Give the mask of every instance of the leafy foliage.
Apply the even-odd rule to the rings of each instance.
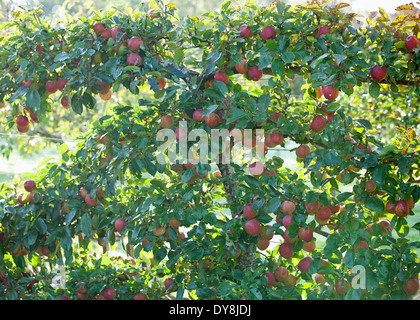
[[[66,293],[76,299],[75,282],[86,281],[90,299],[101,293],[106,283],[119,290],[118,298],[126,299],[141,289],[157,300],[174,291],[175,298],[218,299],[333,299],[405,299],[410,296],[402,289],[406,281],[418,276],[419,266],[416,251],[420,244],[407,238],[410,227],[407,217],[420,197],[418,139],[413,128],[415,121],[404,127],[400,114],[407,112],[418,95],[419,53],[396,44],[410,32],[417,34],[416,27],[389,19],[382,10],[378,19],[369,16],[365,27],[353,27],[354,14],[340,12],[345,4],[329,7],[313,2],[295,8],[278,1],[269,7],[259,7],[251,1],[238,8],[225,1],[219,12],[211,12],[199,17],[178,19],[174,4],[160,5],[152,12],[145,3],[131,13],[125,11],[95,12],[94,16],[69,22],[64,28],[56,28],[41,22],[37,11],[15,13],[15,20],[5,25],[14,32],[1,41],[0,65],[4,71],[0,80],[0,100],[5,100],[9,108],[7,128],[12,131],[25,105],[45,121],[52,110],[52,100],[67,98],[74,114],[97,109],[96,100],[123,89],[138,98],[138,106],[120,102],[95,121],[75,150],[60,145],[61,161],[43,165],[34,177],[37,190],[24,192],[20,203],[17,199],[23,184],[3,185],[0,216],[2,229],[1,256],[4,277],[23,276],[22,270],[40,267],[45,260],[54,265],[65,265],[71,278]],[[302,169],[294,171],[277,155],[265,158],[263,175],[250,175],[249,162],[225,164],[220,161],[179,168],[176,164],[163,165],[156,161],[159,145],[158,136],[163,116],[170,115],[174,121],[170,128],[176,129],[180,121],[187,120],[188,130],[200,129],[209,134],[211,127],[205,122],[192,120],[194,110],[203,108],[203,115],[216,114],[221,120],[216,129],[263,129],[266,135],[279,133],[285,141],[310,146],[310,152],[297,160]],[[107,252],[99,259],[87,258],[94,239],[111,246],[121,243],[140,268],[134,281],[120,285]],[[264,250],[259,242],[265,235],[251,236],[245,229],[244,206],[251,204],[259,224],[275,237]],[[257,83],[247,74],[241,75],[235,66],[247,59],[247,67],[258,66],[265,76]],[[312,230],[326,245],[310,249],[300,233],[301,229]],[[366,269],[366,289],[351,286],[355,265]],[[388,67],[387,77],[379,83],[371,79],[370,71],[376,63]],[[396,122],[398,135],[389,141],[386,132],[379,138],[380,126]],[[23,291],[10,280],[3,290],[6,298],[17,298]],[[51,94],[47,88],[47,82],[68,79],[62,91]],[[102,23],[105,29],[114,30],[114,38],[94,33],[94,23]],[[276,38],[264,40],[259,33],[268,25],[275,26]],[[330,85],[339,90],[338,99],[327,99],[322,96]],[[130,51],[128,41],[136,35],[143,41],[138,49]],[[254,33],[251,38],[242,37],[238,31],[246,23]],[[384,113],[398,103],[393,119],[382,122]],[[297,75],[305,81],[298,95],[292,81]],[[290,275],[285,279],[275,275],[278,267],[285,267]],[[311,123],[316,116],[326,123],[320,130]],[[223,71],[228,77],[227,81],[215,80],[216,71]],[[403,201],[409,211],[387,207]],[[366,110],[374,100],[381,107],[369,114]],[[39,286],[50,293],[42,298],[58,298],[58,292]],[[323,24],[330,28],[329,34],[316,34]],[[174,280],[173,285],[161,288],[166,277]],[[288,257],[281,252],[287,246],[294,253]],[[292,224],[286,227],[284,217],[291,215]],[[148,96],[141,94],[147,87],[154,93]],[[126,222],[121,229],[116,223],[120,218]],[[131,63],[127,57],[137,54]],[[407,86],[400,93],[398,85]],[[33,80],[27,87],[21,83]]]

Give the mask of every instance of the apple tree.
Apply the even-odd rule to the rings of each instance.
[[[56,107],[80,115],[85,112],[99,113],[97,99],[113,102],[113,107],[91,124],[74,150],[61,143],[57,149],[62,158],[57,162],[44,162],[37,172],[12,185],[2,184],[0,207],[1,296],[6,298],[87,299],[408,299],[418,294],[419,242],[409,236],[420,227],[413,209],[420,197],[419,173],[418,109],[420,58],[417,36],[420,22],[411,4],[396,9],[404,13],[392,19],[383,9],[365,18],[344,11],[348,4],[331,5],[314,1],[294,7],[278,1],[267,7],[258,7],[252,0],[239,7],[225,1],[219,10],[196,17],[179,18],[174,4],[157,1],[128,10],[95,11],[92,17],[79,17],[63,26],[53,26],[41,20],[39,11],[15,12],[13,20],[2,25],[9,33],[0,41],[0,100],[7,115],[7,130],[24,134],[32,127],[42,126]],[[159,161],[162,129],[172,130],[176,145],[194,146],[197,140],[189,134],[196,130],[210,137],[215,130],[229,130],[228,152],[238,140],[263,161],[223,162],[226,144],[221,144],[216,161],[185,162]],[[53,286],[56,267],[65,272],[66,287]],[[114,97],[116,92],[134,97],[135,104]],[[117,246],[127,254],[127,259],[112,256]],[[40,124],[31,120],[30,114],[39,114]],[[290,156],[297,161],[297,168],[289,165]]]

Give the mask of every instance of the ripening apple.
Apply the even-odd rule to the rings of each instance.
[[[247,60],[246,59],[242,59],[241,63],[236,63],[235,65],[235,69],[238,73],[242,74],[246,74],[247,73],[249,68],[245,66],[247,62]]]
[[[17,201],[21,204],[25,204],[29,202],[29,198],[27,193],[20,193],[18,196]]]
[[[337,294],[345,294],[350,288],[350,284],[345,280],[338,279],[335,283],[334,288]]]
[[[281,281],[285,281],[287,278],[289,273],[287,268],[283,267],[284,266],[280,266],[278,267],[277,267],[274,273],[276,280]]]
[[[93,25],[93,27],[94,33],[98,36],[102,35],[103,31],[104,33],[105,28],[104,24],[99,22],[98,22]]]
[[[36,187],[36,182],[33,180],[29,179],[24,182],[24,189],[29,192],[32,192]]]
[[[410,209],[408,204],[407,201],[403,200],[400,200],[396,202],[394,211],[396,215],[400,217],[405,217],[409,215]]]
[[[120,218],[116,220],[114,224],[115,229],[119,232],[120,232],[125,228],[127,223],[126,222],[124,218]]]
[[[278,248],[279,253],[283,258],[288,259],[292,257],[293,257],[294,253],[292,249],[292,245],[289,243],[283,242],[285,243],[280,244],[279,249]]]
[[[254,65],[248,69],[248,76],[251,80],[256,81],[258,81],[263,75],[263,71],[258,69],[260,68],[256,65]]]
[[[326,282],[326,281],[323,275],[318,273],[318,274],[315,275],[314,279],[317,284],[322,285]]]
[[[85,198],[88,193],[88,191],[83,187],[81,187],[79,191],[79,194],[84,200]]]
[[[295,150],[296,156],[301,159],[307,158],[306,157],[310,151],[310,147],[306,145],[301,145]]]
[[[198,109],[193,112],[193,120],[198,122],[202,122],[204,119],[204,118],[202,114],[203,113],[203,109]]]
[[[161,118],[160,123],[162,128],[167,128],[171,127],[174,123],[174,121],[172,117],[173,116],[167,115],[165,115]]]
[[[311,227],[309,226],[305,227],[301,227],[298,232],[298,237],[302,240],[306,242],[308,242],[312,241],[313,237],[313,231]]]
[[[316,242],[312,241],[310,242],[304,242],[302,248],[305,251],[309,253],[313,252],[314,251],[316,246]]]
[[[285,216],[284,216],[282,220],[282,224],[286,229],[291,225],[293,224],[292,218],[294,217],[291,215],[287,215]]]
[[[244,206],[243,213],[244,217],[248,220],[254,219],[258,214],[258,212],[254,211],[252,208],[252,203],[249,203]]]
[[[252,236],[257,236],[260,232],[260,225],[259,221],[255,219],[248,220],[245,224],[244,228],[247,233]]]
[[[276,35],[276,30],[271,26],[265,26],[261,31],[261,35],[262,39],[266,40],[271,39],[275,39]]]
[[[268,248],[270,244],[270,240],[261,238],[259,237],[257,241],[257,247],[258,249],[263,251],[267,249]]]
[[[136,53],[131,53],[127,55],[127,64],[130,66],[140,66],[142,62],[141,56]]]
[[[40,42],[39,45],[38,43],[35,50],[39,53],[37,54],[41,55],[43,51],[43,46]]]
[[[59,91],[63,91],[68,81],[68,79],[58,78],[56,84],[57,88]]]
[[[207,114],[204,118],[205,123],[211,128],[214,128],[219,125],[220,122],[220,118],[218,114],[214,113]]]
[[[240,26],[240,30],[239,32],[241,37],[248,38],[252,37],[253,36],[253,32],[250,27],[245,24]]]
[[[374,180],[367,180],[365,183],[365,190],[371,193],[375,191],[376,191],[377,188],[373,181]]]
[[[152,231],[155,236],[159,237],[164,235],[166,231],[166,227],[164,226],[157,226],[152,230],[154,231]]]
[[[370,72],[371,76],[374,81],[379,82],[386,78],[387,72],[387,68],[384,66],[381,67],[377,65],[376,65],[372,67]]]
[[[143,43],[143,42],[139,37],[135,36],[131,38],[130,38],[127,44],[128,49],[132,51],[136,51],[140,49],[140,47]]]
[[[332,214],[331,210],[329,206],[324,206],[320,208],[319,209],[316,215],[321,220],[327,220],[331,218]]]
[[[110,300],[114,299],[116,295],[116,291],[115,289],[110,287],[111,288],[107,288],[102,291],[102,293],[105,299]]]
[[[309,256],[305,256],[307,257],[302,258],[299,262],[297,266],[299,270],[303,273],[304,273],[308,272],[310,264],[311,264],[312,260],[313,259]]]
[[[99,92],[99,95],[102,100],[106,101],[110,100],[110,99],[112,96],[112,90],[108,90],[107,92],[103,93]]]
[[[149,299],[147,295],[141,292],[137,293],[134,297],[134,300],[147,300]]]
[[[290,215],[294,213],[295,209],[295,205],[292,201],[288,200],[285,200],[281,205],[281,211],[287,215]]]
[[[408,51],[413,51],[413,49],[417,48],[418,45],[420,45],[420,42],[415,35],[411,35],[407,37],[405,42],[405,46]]]
[[[271,136],[271,140],[275,145],[279,145],[283,143],[284,139],[284,137],[281,133],[277,131],[277,132],[272,133]]]
[[[157,78],[159,85],[159,89],[164,89],[166,85],[167,80],[166,79],[165,77],[159,77]]]
[[[23,128],[29,126],[29,121],[28,117],[23,115],[19,115],[16,119],[16,122],[17,126]]]
[[[35,204],[41,202],[42,198],[42,194],[34,192],[30,192],[28,198],[29,196],[29,201],[33,204]]]
[[[93,199],[91,198],[89,192],[85,197],[85,202],[89,207],[93,207],[97,205],[98,205],[99,202],[97,198],[96,197]]]
[[[51,81],[53,80],[48,80],[46,83],[45,87],[47,91],[51,94],[55,93],[58,90],[56,82]]]
[[[221,81],[225,83],[226,84],[228,83],[229,79],[228,75],[226,75],[226,73],[220,70],[218,71],[216,71],[214,75],[214,80],[217,81]]]
[[[412,278],[410,279],[409,279],[404,282],[403,289],[407,295],[411,295],[412,296],[416,294],[419,290],[419,282],[418,278]]]
[[[269,271],[268,270],[265,274],[267,278],[267,286],[270,287],[274,285],[276,280],[273,272]]]
[[[318,132],[323,131],[325,128],[327,123],[325,118],[324,117],[320,115],[316,115],[312,120],[310,126],[313,131]]]
[[[333,85],[323,86],[323,93],[325,98],[329,100],[334,100],[338,97],[339,93],[339,91],[340,90],[336,89]]]
[[[236,251],[235,255],[232,257],[235,258],[235,259],[239,257],[241,253],[241,251],[237,243],[236,245],[235,243],[234,247]],[[228,247],[227,253],[229,258],[231,258],[230,249],[230,247]]]
[[[283,237],[286,243],[293,243],[297,241],[298,237],[298,236],[293,237],[295,238],[290,238],[289,234],[290,234],[289,230],[285,230],[285,233],[284,231]]]
[[[111,29],[107,28],[101,33],[101,36],[105,38],[105,39],[109,39],[112,38],[112,33]]]
[[[116,41],[117,38],[117,34],[121,33],[123,34],[124,32],[118,27],[116,27],[111,30],[111,34],[112,38]],[[121,40],[125,37],[123,35],[120,40]]]
[[[250,164],[248,168],[251,175],[256,176],[261,176],[264,172],[264,164],[261,162],[257,161]]]
[[[268,230],[272,227],[269,225],[265,225],[260,228],[260,231],[259,235],[261,239],[267,240],[271,240],[274,236],[274,231],[268,233]]]

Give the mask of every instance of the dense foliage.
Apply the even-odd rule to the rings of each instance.
[[[90,18],[81,17],[59,28],[40,21],[40,11],[15,12],[13,21],[1,25],[11,33],[0,41],[0,101],[6,102],[7,130],[24,133],[45,123],[54,108],[63,108],[80,116],[84,112],[98,113],[97,98],[107,101],[118,90],[136,97],[137,105],[119,102],[92,125],[74,151],[63,143],[58,148],[62,160],[44,163],[36,173],[11,186],[2,184],[0,208],[1,298],[131,299],[140,292],[155,300],[169,296],[197,299],[344,299],[408,299],[417,292],[419,267],[417,252],[420,242],[408,239],[409,230],[420,230],[420,223],[409,223],[414,205],[420,198],[416,102],[419,94],[420,50],[405,39],[418,32],[417,17],[406,13],[392,20],[383,10],[356,25],[357,15],[342,12],[347,5],[328,6],[315,1],[295,8],[278,1],[265,8],[248,1],[241,7],[225,2],[219,11],[192,18],[177,18],[175,5],[157,3],[155,9],[144,3],[131,12],[120,10],[97,12]],[[266,158],[260,173],[251,163],[159,164],[156,160],[158,131],[165,126],[175,130],[181,120],[188,122],[188,129],[229,129],[233,136],[244,129],[264,129],[264,144],[273,156]],[[285,145],[303,146],[289,149],[298,159],[299,169],[288,168],[276,152]],[[366,287],[351,285],[356,266],[365,269]],[[59,274],[59,266],[65,267],[67,284],[64,289],[51,285]],[[109,257],[117,245],[127,252],[129,259]],[[296,77],[305,83],[299,89],[294,87]],[[103,251],[92,253],[98,242]],[[177,140],[184,140],[179,130]]]

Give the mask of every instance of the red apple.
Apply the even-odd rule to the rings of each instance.
[[[339,93],[339,90],[335,88],[334,87],[333,85],[330,85],[323,87],[323,93],[325,98],[329,100],[334,100],[338,97]]]
[[[321,220],[327,220],[331,218],[332,214],[332,212],[329,206],[324,206],[320,208],[319,209],[317,213],[317,217]]]
[[[140,66],[142,62],[141,56],[136,53],[129,53],[127,56],[127,64],[130,66]]]
[[[19,115],[16,119],[16,123],[18,127],[25,127],[29,126],[29,121],[28,117],[23,115]]]
[[[403,200],[400,200],[396,202],[394,212],[395,210],[395,214],[400,217],[405,217],[409,215],[410,209],[407,201]]]
[[[252,203],[249,203],[245,205],[243,211],[244,217],[248,220],[254,219],[258,214],[257,212],[252,209]]]
[[[240,26],[240,30],[239,32],[241,37],[248,38],[252,37],[253,36],[253,32],[250,27],[245,24]]]
[[[250,79],[254,81],[258,81],[263,76],[263,72],[261,69],[260,71],[257,65],[250,67],[248,70],[248,75]]]
[[[260,232],[260,225],[259,221],[255,219],[248,220],[245,224],[244,228],[247,233],[252,236],[257,236]]]
[[[279,249],[278,248],[279,253],[283,258],[288,259],[292,257],[293,257],[294,253],[292,249],[292,245],[289,243],[283,242],[285,243],[280,244]]]
[[[153,13],[157,10],[155,9],[151,9],[147,11],[148,16],[152,19],[155,19],[160,17],[160,13]]]
[[[167,128],[171,127],[174,123],[174,121],[172,117],[173,116],[167,115],[166,115],[161,118],[160,123],[162,127],[163,128]]]
[[[112,288],[107,288],[102,291],[102,292],[105,299],[110,300],[114,299],[116,295],[116,290]]]
[[[324,117],[320,115],[316,115],[312,120],[310,126],[313,131],[318,132],[323,131],[325,128],[327,123]]]
[[[262,29],[261,34],[262,39],[266,40],[271,39],[275,39],[276,35],[276,30],[271,26],[267,26]]]
[[[110,39],[112,37],[112,33],[111,29],[107,28],[102,32],[101,36],[107,39]]]
[[[215,113],[209,113],[211,114],[206,115],[204,119],[206,124],[211,128],[215,128],[220,122],[220,116]]]
[[[377,65],[376,65],[372,67],[370,72],[371,76],[374,81],[379,82],[386,78],[387,72],[387,68],[384,66],[381,67]]]
[[[89,192],[85,197],[85,202],[89,207],[93,207],[97,205],[98,205],[99,201],[96,198],[92,199],[91,198]]]
[[[37,43],[36,50],[37,51],[39,55],[41,55],[43,51],[43,47],[41,43],[39,43],[38,45]]]
[[[297,266],[299,270],[303,273],[304,273],[308,272],[310,264],[311,264],[312,260],[312,258],[308,256],[307,256],[303,258],[299,261],[299,262]]]
[[[272,227],[269,225],[265,225],[260,228],[260,232],[259,235],[261,239],[267,240],[271,240],[274,236],[274,231],[273,231],[269,233],[268,234],[268,230]]]
[[[415,35],[411,35],[407,37],[405,43],[406,49],[409,51],[413,51],[413,49],[417,48],[418,45],[420,45],[420,42]]]
[[[289,234],[290,234],[289,230],[285,230],[285,233],[284,231],[283,237],[286,243],[292,243],[296,242],[296,241],[298,238],[298,236],[293,237],[295,238],[290,238]]]
[[[228,83],[229,79],[229,78],[223,71],[219,70],[220,71],[216,71],[214,76],[214,80],[218,81],[222,81],[223,82],[226,84]]]
[[[235,69],[238,73],[242,74],[246,74],[247,73],[249,68],[245,67],[245,66],[247,62],[247,60],[243,59],[242,60],[240,64],[238,63],[235,64]]]
[[[287,268],[283,267],[284,266],[281,266],[277,267],[274,273],[275,278],[280,281],[285,281],[287,278],[289,273],[288,272]]]
[[[267,249],[268,248],[270,244],[270,240],[261,238],[259,237],[257,241],[257,247],[258,249],[263,251]]]
[[[57,88],[59,91],[63,91],[68,81],[67,79],[59,78],[56,83]]]
[[[124,218],[120,218],[116,220],[114,224],[115,228],[118,232],[120,232],[125,228],[127,223],[126,222]]]
[[[114,40],[116,40],[118,32],[119,33],[123,33],[121,34],[125,33],[118,27],[116,27],[111,30],[111,35]],[[121,40],[125,37],[123,35],[120,40]]]
[[[98,22],[93,25],[93,27],[94,33],[98,36],[99,36],[104,32],[105,28],[104,24],[99,22]]]
[[[314,242],[304,242],[302,248],[305,251],[311,253],[309,252],[313,252],[316,246],[316,243]]]
[[[47,91],[51,94],[55,93],[58,90],[57,85],[56,83],[51,80],[49,80],[47,81],[45,86]]]
[[[375,191],[376,191],[377,188],[373,181],[374,180],[367,180],[365,183],[365,190],[371,193]]]
[[[202,117],[203,109],[198,109],[193,112],[193,120],[198,122],[202,122],[204,119],[203,115]]]
[[[134,300],[147,300],[149,299],[147,295],[143,293],[140,292],[138,293],[134,296]]]
[[[271,134],[271,140],[274,144],[278,145],[282,144],[284,140],[284,136],[279,132],[275,132]]]
[[[338,279],[335,283],[334,288],[337,294],[344,294],[348,291],[350,287],[349,283],[345,280]]]
[[[85,198],[88,193],[88,191],[83,187],[81,187],[79,191],[79,194],[84,200]]]
[[[26,180],[24,183],[24,189],[29,192],[32,192],[36,187],[36,183],[35,181],[30,179],[31,180]]]
[[[409,279],[404,282],[403,289],[407,295],[411,295],[412,296],[416,294],[419,290],[419,280],[416,278],[412,278],[410,279]]]
[[[128,49],[132,51],[136,51],[140,49],[140,47],[143,43],[143,42],[139,37],[135,36],[131,38],[130,38],[127,44]]]
[[[309,154],[310,150],[309,146],[305,145],[300,145],[296,150],[295,152],[297,157],[301,159],[304,159]]]
[[[309,226],[306,228],[303,227],[299,229],[298,235],[300,239],[306,242],[308,242],[312,241],[313,237],[313,231],[311,227]]]
[[[295,205],[292,201],[288,200],[285,200],[281,205],[281,211],[287,215],[290,215],[294,213],[295,209]]]
[[[267,286],[271,287],[272,286],[274,285],[276,280],[275,277],[274,273],[270,271],[267,271],[265,274],[267,278]]]
[[[261,176],[264,172],[264,165],[262,162],[256,161],[249,165],[249,171],[251,175],[256,176]]]
[[[166,227],[164,226],[156,226],[153,230],[153,234],[158,237],[159,237],[164,235],[166,231]]]
[[[282,220],[282,224],[286,229],[291,225],[293,224],[292,217],[293,219],[293,215],[288,215],[284,216]]]

